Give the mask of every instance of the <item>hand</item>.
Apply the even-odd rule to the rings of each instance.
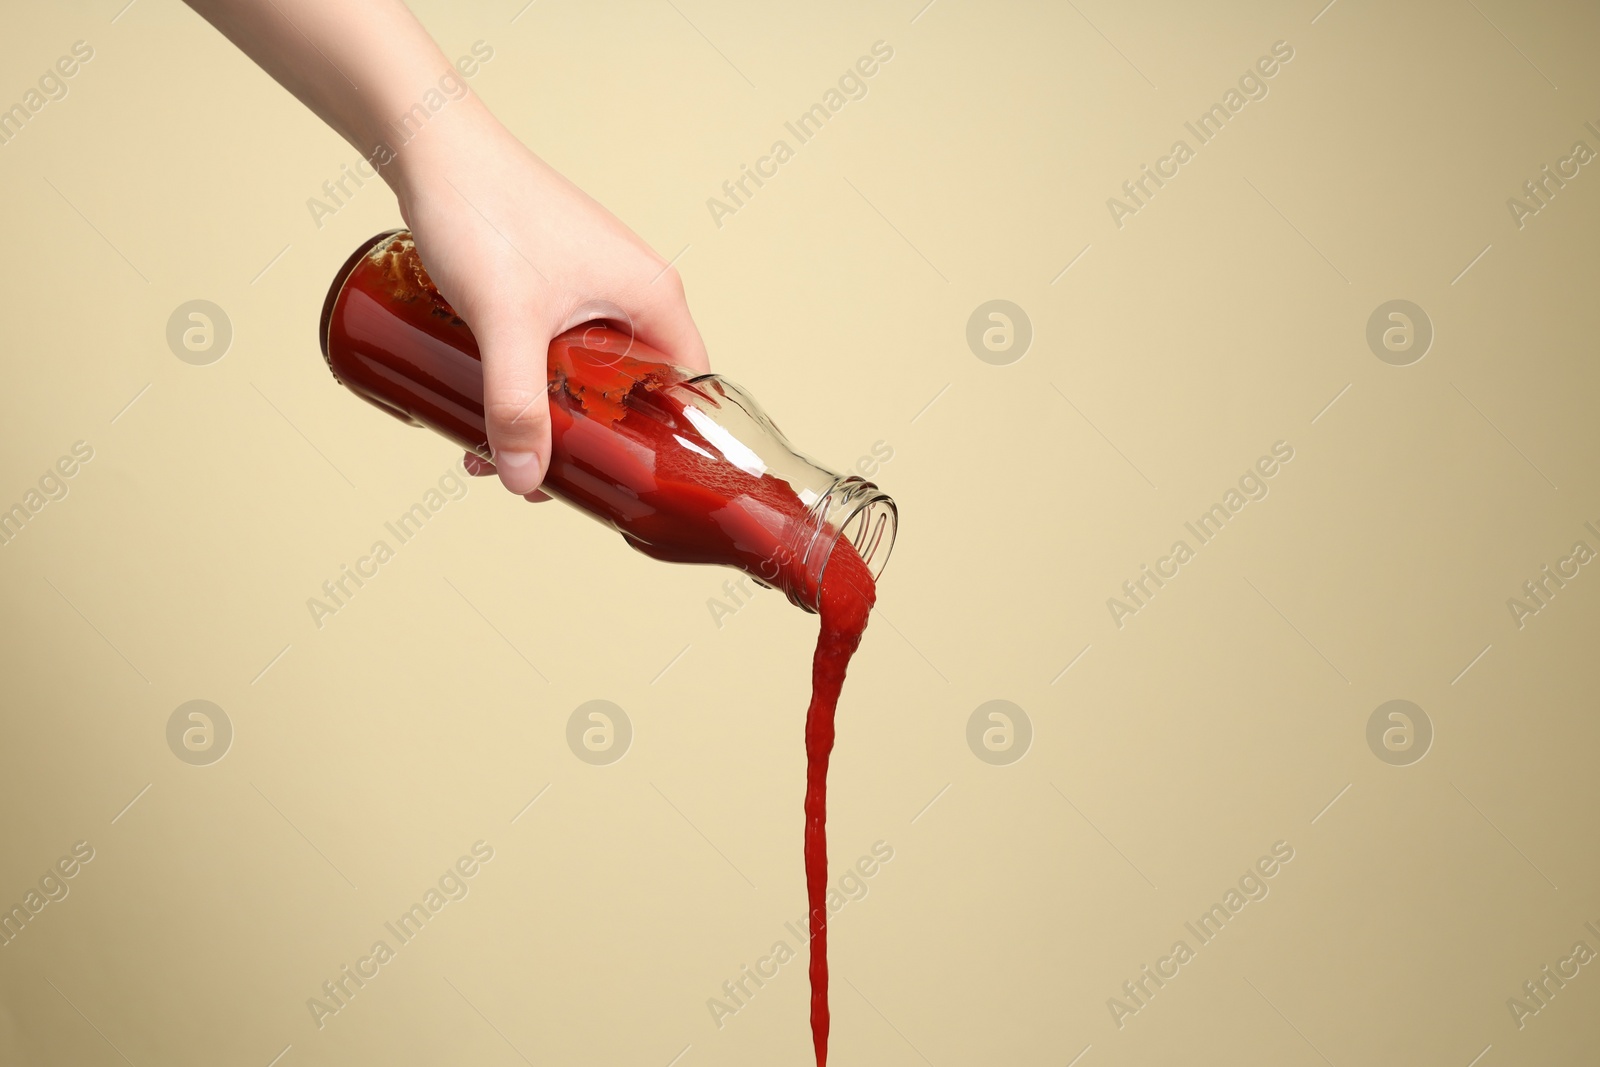
[[[490,116],[475,97],[467,97],[405,145],[385,170],[431,279],[475,333],[483,357],[486,419],[493,465],[469,455],[467,469],[474,474],[497,473],[505,487],[532,500],[549,499],[538,491],[552,453],[547,386],[547,350],[553,336],[595,318],[609,318],[676,363],[698,372],[709,370],[705,346],[687,308],[680,276],[624,224],[538,158]]]
[[[552,336],[597,317],[611,319],[675,362],[700,373],[708,369],[705,348],[688,311],[678,274],[616,218],[540,160],[497,122],[476,94],[451,92],[450,102],[399,144],[393,158],[379,160],[383,177],[395,191],[430,277],[475,333],[483,358],[487,431],[494,465],[468,458],[468,469],[487,474],[496,469],[507,488],[534,499],[550,463],[551,439],[547,392],[547,349]],[[187,0],[196,9],[367,157],[397,134],[397,116],[410,115],[425,92],[438,92],[457,72],[401,0],[330,3],[325,0]]]

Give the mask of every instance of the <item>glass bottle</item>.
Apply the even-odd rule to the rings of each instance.
[[[888,559],[898,526],[895,503],[871,481],[830,471],[796,451],[748,393],[715,374],[694,375],[608,322],[595,322],[569,330],[551,342],[548,363],[553,448],[543,489],[617,530],[631,546],[659,560],[734,565],[811,613],[817,611],[823,573],[839,541],[849,542],[876,580]],[[427,427],[488,460],[481,359],[474,336],[429,280],[408,231],[395,230],[374,237],[355,252],[334,279],[322,312],[320,335],[323,356],[337,381],[384,411],[409,423]]]

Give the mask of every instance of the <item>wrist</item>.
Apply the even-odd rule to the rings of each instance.
[[[399,117],[371,134],[372,153],[369,157],[403,205],[448,174],[481,158],[496,141],[508,134],[479,97],[469,91],[457,98],[438,96],[431,101],[438,106],[431,110],[424,100],[399,113]]]

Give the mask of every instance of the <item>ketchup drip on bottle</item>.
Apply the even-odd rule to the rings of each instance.
[[[553,449],[543,489],[616,528],[631,546],[659,560],[736,566],[819,613],[821,626],[812,664],[812,694],[805,721],[807,781],[804,805],[804,858],[808,903],[812,1034],[817,1067],[826,1065],[830,1017],[828,1008],[826,786],[837,704],[850,659],[859,645],[875,600],[874,575],[850,538],[818,521],[815,488],[805,500],[794,485],[740,454],[741,445],[706,416],[731,405],[755,406],[738,388],[710,375],[694,377],[641,343],[602,324],[570,330],[552,342],[548,356]],[[331,370],[345,386],[393,416],[429,427],[487,459],[480,353],[471,332],[429,281],[408,235],[387,235],[352,256],[330,294],[323,313],[323,349]],[[784,441],[762,415],[756,429]]]

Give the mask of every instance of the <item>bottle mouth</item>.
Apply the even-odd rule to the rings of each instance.
[[[798,571],[808,577],[804,589],[787,589],[790,600],[808,612],[817,613],[827,568],[840,541],[847,542],[864,562],[874,581],[880,577],[890,556],[897,532],[898,514],[895,502],[874,483],[853,475],[837,478],[810,508],[796,548],[801,565]]]

